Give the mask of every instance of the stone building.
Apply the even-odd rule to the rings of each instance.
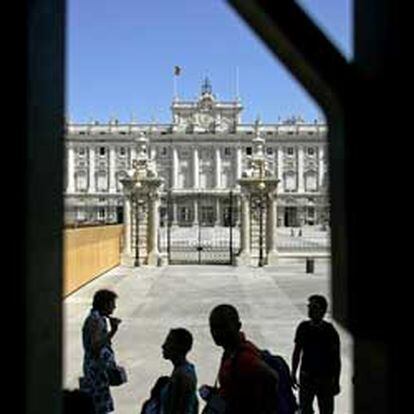
[[[165,224],[167,202],[171,206],[170,215],[173,225],[188,226],[198,223],[206,226],[225,225],[229,210],[228,195],[231,189],[236,196],[239,192],[237,181],[247,167],[252,154],[253,140],[257,135],[265,139],[265,152],[267,159],[280,183],[278,189],[278,226],[296,226],[325,224],[329,219],[329,210],[327,192],[327,125],[318,122],[308,123],[294,117],[285,121],[271,124],[244,124],[241,118],[243,107],[239,99],[232,101],[217,101],[210,83],[207,78],[203,83],[198,100],[192,101],[174,100],[171,105],[172,119],[171,124],[149,123],[123,123],[113,120],[106,124],[95,122],[87,124],[68,123],[66,133],[65,203],[66,209],[66,222],[121,222],[123,218],[123,197],[120,179],[126,176],[136,156],[136,141],[143,133],[149,140],[149,154],[163,182],[160,215],[161,225]]]

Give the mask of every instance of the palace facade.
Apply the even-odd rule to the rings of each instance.
[[[274,124],[243,124],[241,118],[243,107],[241,101],[220,101],[216,99],[210,84],[206,78],[197,101],[173,100],[171,107],[173,121],[169,124],[150,123],[146,124],[134,123],[122,124],[115,120],[105,124],[97,122],[86,124],[69,123],[66,130],[65,155],[65,218],[67,223],[101,222],[112,223],[123,221],[123,194],[120,180],[127,175],[136,156],[138,138],[144,135],[148,140],[149,154],[159,175],[163,180],[160,214],[161,226],[165,223],[167,202],[171,207],[170,219],[178,226],[190,226],[197,222],[206,225],[224,225],[228,211],[228,195],[231,190],[236,196],[240,191],[237,181],[248,167],[255,137],[260,136],[265,140],[265,154],[273,172],[279,180],[277,218],[278,226],[324,225],[329,219],[327,171],[327,124],[315,122],[311,124],[294,118]]]

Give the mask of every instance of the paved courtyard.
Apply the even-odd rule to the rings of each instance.
[[[133,269],[118,267],[103,275],[68,297],[64,300],[64,360],[65,366],[64,385],[67,389],[76,387],[82,364],[81,325],[90,307],[91,299],[95,290],[106,287],[115,290],[119,296],[115,314],[123,320],[114,342],[119,363],[128,369],[129,383],[113,390],[117,414],[127,414],[139,412],[142,401],[147,398],[151,386],[158,376],[171,373],[171,364],[162,359],[161,346],[170,328],[181,326],[190,330],[194,336],[194,346],[188,358],[196,364],[200,384],[213,383],[217,372],[221,351],[213,344],[208,327],[208,314],[215,305],[222,303],[233,303],[239,310],[243,324],[243,329],[249,338],[262,348],[267,348],[282,355],[290,362],[295,329],[298,323],[306,317],[306,297],[313,293],[321,293],[329,296],[329,261],[319,258],[315,263],[315,274],[306,274],[304,260],[283,261],[275,268],[262,268],[219,266],[173,266],[158,268],[145,268]],[[336,399],[336,414],[352,414],[352,388],[351,384],[352,368],[352,339],[345,331],[335,324],[340,332],[342,351],[342,371],[341,384],[342,392]],[[331,319],[328,312],[327,319]]]

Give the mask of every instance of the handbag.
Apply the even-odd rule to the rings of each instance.
[[[220,395],[218,391],[218,375],[214,384],[214,385],[210,394],[208,395],[206,404],[202,410],[201,414],[225,414],[226,410],[226,403],[224,399]]]
[[[127,382],[128,378],[127,377],[126,370],[121,366],[116,365],[111,367],[107,368],[107,373],[110,387],[111,386],[118,386],[123,384]]]
[[[202,411],[202,414],[224,414],[226,410],[226,404],[224,399],[220,396],[218,392],[214,392],[208,400],[205,406]]]

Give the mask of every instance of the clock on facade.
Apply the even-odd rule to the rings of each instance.
[[[201,114],[200,114],[199,118],[200,124],[203,128],[208,128],[210,125],[214,120],[214,119],[211,114],[205,113]]]

